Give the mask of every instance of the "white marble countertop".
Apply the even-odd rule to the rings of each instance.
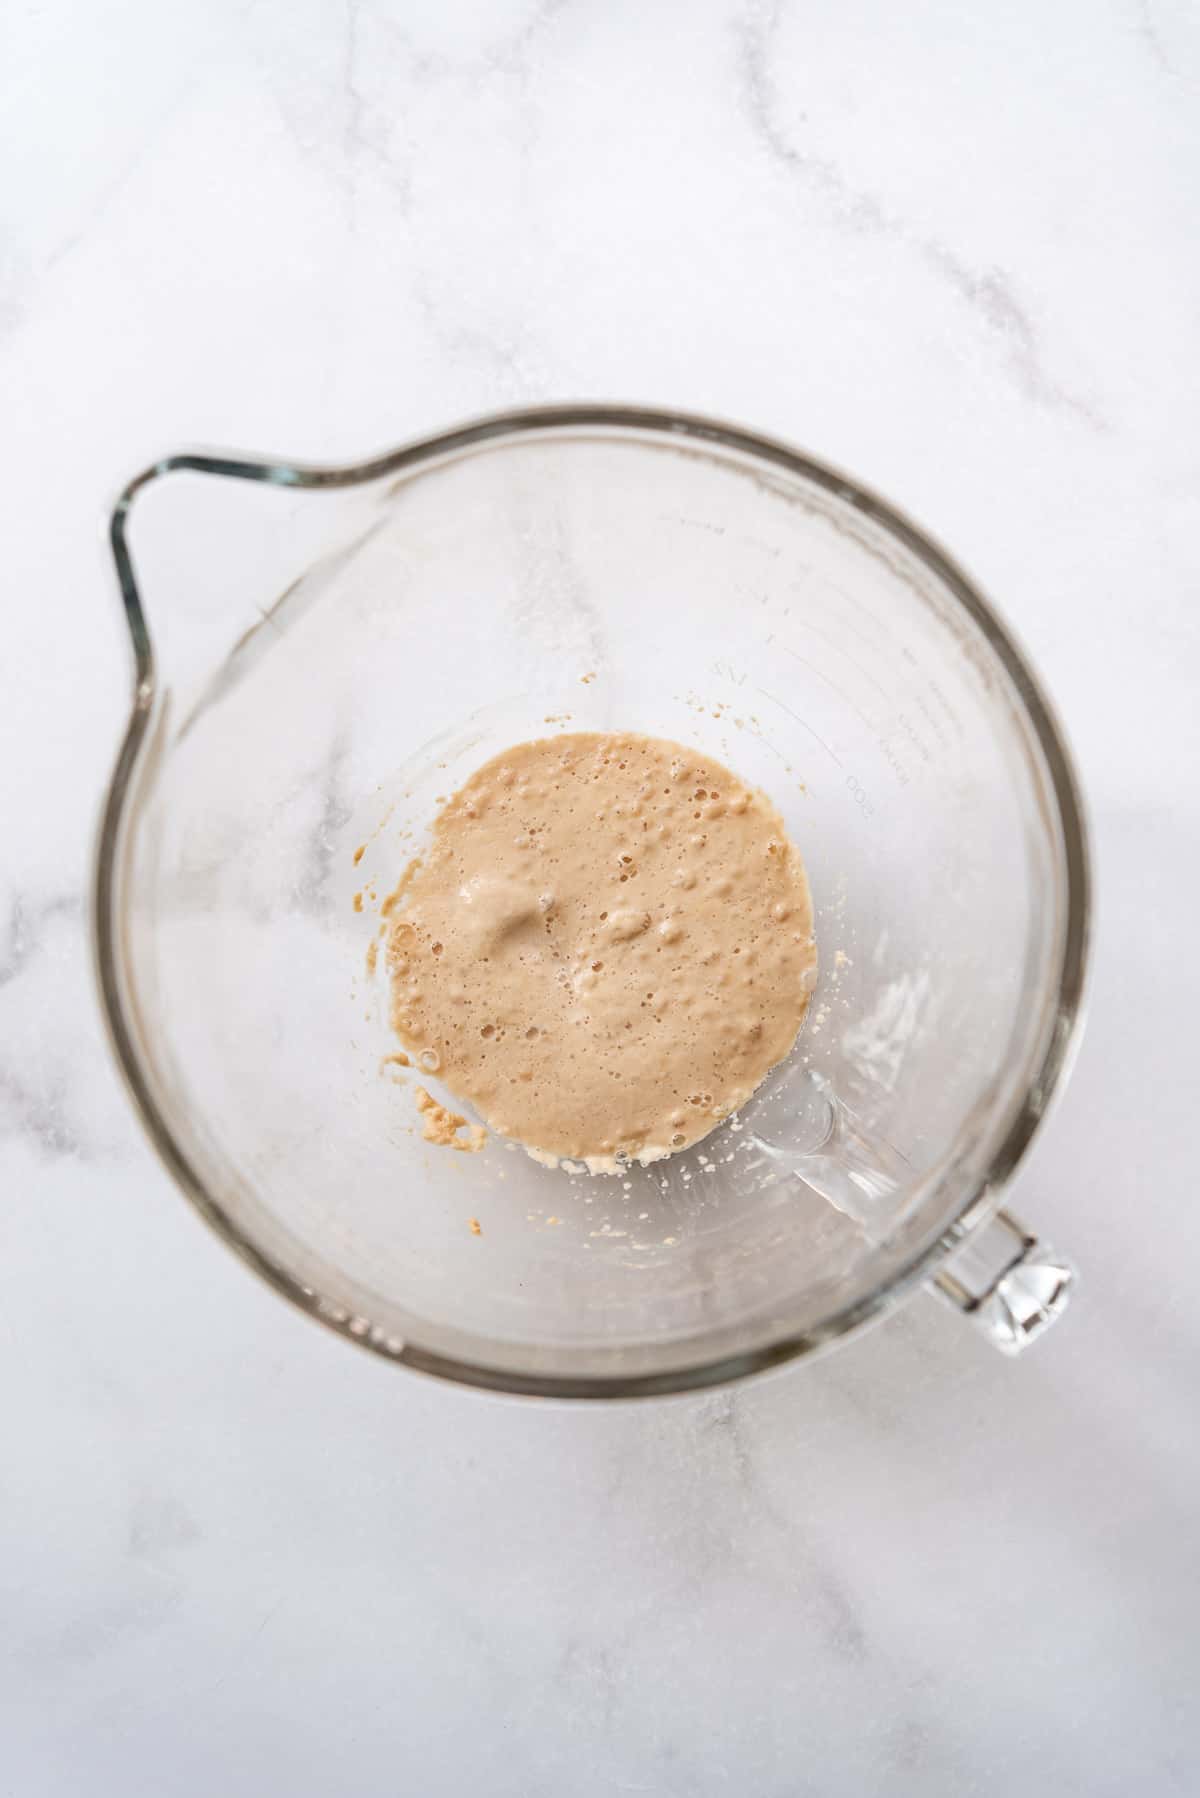
[[[0,57],[0,344],[7,648],[0,674],[0,1186],[2,1202],[0,1789],[25,1798],[117,1793],[673,1794],[1193,1793],[1200,1782],[1196,1101],[1198,736],[1200,14],[1184,0],[1061,0],[1049,6],[697,4],[219,0],[200,6],[54,0],[8,8]],[[580,396],[665,402],[744,420],[855,470],[947,540],[1014,621],[1065,714],[1092,802],[1100,905],[1090,1028],[1071,1088],[1022,1175],[1013,1202],[1077,1258],[1085,1280],[1069,1318],[1017,1364],[926,1299],[828,1357],[731,1392],[640,1406],[572,1407],[494,1399],[396,1372],[319,1331],[262,1289],[200,1225],[143,1143],[109,1064],[93,1000],[83,901],[96,809],[123,717],[129,672],[101,527],[120,482],[159,450],[199,442],[335,460],[500,404]]]

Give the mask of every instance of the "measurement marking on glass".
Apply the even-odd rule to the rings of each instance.
[[[866,680],[879,692],[886,702],[890,703],[892,697],[882,683],[839,643],[805,618],[797,618],[794,623],[816,635],[842,655],[858,672]]]
[[[837,624],[841,628],[849,632],[857,641],[890,661],[895,657],[895,646],[890,640],[886,643],[858,628],[848,619],[835,615]],[[789,607],[784,616],[793,616]],[[806,604],[813,596],[805,595]],[[824,598],[819,593],[817,599]]]
[[[846,604],[852,607],[868,620],[876,632],[884,638],[893,641],[892,632],[874,613],[857,598],[832,581],[824,581],[814,589],[818,597],[824,597],[824,588],[835,594]]]
[[[765,690],[755,688],[759,695],[775,704],[812,736],[817,743],[822,747],[840,769],[845,766],[830,746],[808,723],[788,706],[774,695]]]
[[[847,778],[846,783],[848,789],[865,818],[870,819],[874,814],[874,806],[866,792],[854,775],[850,774]]]
[[[780,641],[780,647],[794,659],[822,679],[856,714],[873,734],[878,735],[880,728],[873,720],[866,716],[848,695],[815,665],[802,656],[787,644]]]

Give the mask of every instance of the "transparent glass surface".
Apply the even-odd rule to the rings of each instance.
[[[177,457],[142,476],[120,507],[113,531],[139,670],[135,708],[102,830],[96,914],[102,986],[118,1054],[156,1144],[194,1201],[242,1253],[294,1300],[394,1358],[487,1385],[584,1395],[665,1390],[733,1376],[830,1340],[899,1294],[981,1219],[1021,1154],[1063,1063],[1079,998],[1086,933],[1086,864],[1074,786],[1061,742],[1026,666],[969,581],[913,527],[849,481],[779,446],[701,420],[580,406],[490,420],[353,470]],[[378,906],[427,832],[441,797],[505,745],[558,730],[643,730],[720,759],[777,803],[810,871],[821,961],[819,984],[796,1049],[739,1117],[683,1156],[612,1179],[548,1169],[493,1138],[479,1156],[424,1143],[409,1081],[396,1079],[383,981],[366,973]],[[141,597],[155,619],[152,656]]]

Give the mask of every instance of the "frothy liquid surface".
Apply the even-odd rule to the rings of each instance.
[[[419,1066],[476,1108],[491,1129],[541,1156],[610,1167],[615,1157],[652,1161],[696,1142],[739,1106],[794,1044],[816,977],[811,900],[803,864],[771,802],[716,762],[674,743],[632,734],[586,733],[520,744],[487,763],[442,807],[428,855],[410,865],[386,908],[392,1025]]]

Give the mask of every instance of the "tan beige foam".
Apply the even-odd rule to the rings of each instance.
[[[655,1160],[697,1141],[738,1108],[795,1041],[816,977],[811,901],[804,868],[772,803],[717,762],[674,743],[626,733],[586,733],[522,743],[484,765],[442,806],[427,856],[410,865],[385,907],[392,1024],[419,1069],[438,1076],[455,1096],[472,1104],[495,1134],[518,1141],[540,1158],[581,1160],[599,1171],[624,1159]]]

